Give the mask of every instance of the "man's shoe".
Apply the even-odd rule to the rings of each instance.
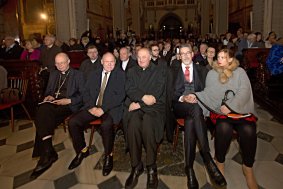
[[[193,169],[194,168],[185,168],[185,173],[186,171],[188,181],[187,182],[187,187],[190,189],[199,189],[199,185],[195,175],[195,173]]]
[[[87,152],[82,152],[82,151],[78,154],[76,156],[72,161],[70,164],[68,168],[70,170],[75,168],[79,166],[84,158],[86,158],[89,154],[89,150],[85,151]]]
[[[54,151],[49,152],[51,151],[47,152],[45,152],[40,158],[37,164],[30,177],[31,179],[35,179],[39,176],[49,168],[50,168],[53,163],[58,159],[58,154]]]
[[[226,186],[227,184],[227,183],[224,177],[217,167],[215,163],[212,158],[211,158],[209,162],[205,162],[205,165],[209,175],[212,181],[213,182],[217,185],[221,187]]]
[[[149,167],[147,169],[148,173],[147,174],[147,189],[157,189],[158,185],[158,179],[157,172],[157,168]]]
[[[105,155],[105,156],[102,172],[103,176],[105,176],[109,175],[113,168],[113,156],[109,155]]]
[[[131,189],[135,187],[137,185],[138,181],[138,177],[144,172],[144,168],[142,162],[140,162],[141,163],[136,166],[137,167],[132,167],[131,173],[130,174],[126,181],[125,185],[125,189]]]

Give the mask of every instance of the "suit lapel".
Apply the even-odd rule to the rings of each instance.
[[[198,71],[197,66],[196,67],[193,63],[193,79],[195,91],[198,91],[200,88],[200,80]]]

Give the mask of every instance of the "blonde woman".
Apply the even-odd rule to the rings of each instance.
[[[199,103],[202,107],[204,111],[209,110],[212,121],[216,124],[215,137],[215,153],[216,163],[220,171],[224,176],[224,167],[225,157],[231,142],[233,133],[233,130],[236,130],[239,136],[239,144],[241,149],[243,162],[242,169],[249,189],[259,189],[252,169],[254,163],[257,143],[256,130],[256,113],[254,107],[253,95],[249,79],[245,71],[239,67],[239,62],[234,57],[232,52],[228,49],[221,49],[217,56],[217,61],[213,65],[207,76],[205,88],[202,92],[197,92],[188,96],[190,103]],[[235,113],[238,115],[242,114],[249,115],[248,117],[243,116],[240,118],[230,117],[231,113]],[[224,96],[227,97],[223,100]]]

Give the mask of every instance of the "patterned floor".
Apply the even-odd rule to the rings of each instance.
[[[71,171],[67,169],[69,164],[75,155],[68,133],[64,133],[63,128],[58,128],[53,139],[53,143],[59,155],[59,159],[53,164],[51,168],[35,180],[30,180],[29,177],[38,160],[31,158],[35,128],[32,122],[25,120],[16,120],[16,130],[12,133],[7,120],[0,120],[0,189],[7,189],[15,188],[28,189],[32,188],[49,189],[63,189],[67,188],[78,189],[87,189],[91,188],[106,189],[114,189],[123,188],[125,181],[129,174],[130,169],[129,158],[124,152],[123,135],[118,135],[115,142],[114,163],[114,169],[109,176],[102,176],[101,171],[103,148],[99,134],[95,132],[94,143],[91,150],[92,154],[85,159],[79,167]],[[254,169],[256,177],[261,188],[268,189],[280,189],[283,185],[283,125],[277,122],[272,117],[269,113],[258,107],[257,110],[259,115],[258,128],[258,144]],[[165,142],[162,144],[158,158],[159,185],[158,188],[163,189],[172,188],[181,189],[186,188],[186,178],[183,171],[182,135],[179,136],[180,140],[178,145],[177,152],[172,152],[172,145]],[[225,174],[228,184],[227,189],[246,189],[245,180],[241,170],[241,158],[237,141],[236,140],[231,143],[225,166]],[[213,188],[203,165],[201,158],[197,155],[195,166],[196,175],[200,184],[200,188],[205,189]],[[140,177],[137,189],[145,188],[146,184],[146,172]],[[214,154],[213,140],[210,140],[211,153]],[[87,140],[89,137],[89,131],[86,135]]]

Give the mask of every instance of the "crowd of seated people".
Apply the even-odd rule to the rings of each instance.
[[[113,156],[114,134],[113,125],[122,122],[127,149],[131,158],[132,170],[125,184],[125,188],[133,188],[137,185],[139,176],[143,173],[145,164],[147,171],[147,188],[158,188],[158,179],[156,157],[158,144],[162,142],[165,130],[167,142],[172,142],[176,125],[176,118],[181,118],[185,120],[185,170],[188,188],[199,188],[198,182],[193,169],[195,154],[196,142],[200,143],[200,151],[208,173],[213,183],[219,186],[226,186],[223,165],[226,151],[221,151],[221,156],[217,155],[217,165],[213,159],[207,142],[207,128],[202,111],[206,108],[191,94],[200,93],[207,88],[206,77],[219,72],[220,86],[222,91],[221,76],[226,77],[225,83],[230,81],[231,73],[221,73],[231,61],[237,66],[232,67],[232,71],[239,69],[237,59],[241,60],[242,48],[263,47],[263,41],[260,33],[251,33],[246,35],[239,29],[235,35],[228,33],[219,39],[212,35],[207,35],[203,37],[183,39],[161,40],[138,39],[133,36],[129,38],[124,33],[116,40],[111,36],[104,42],[98,37],[91,36],[91,32],[87,32],[78,40],[72,37],[68,43],[62,43],[52,35],[46,35],[41,45],[37,39],[25,40],[25,50],[11,37],[7,36],[0,52],[0,59],[6,59],[39,60],[41,64],[40,74],[44,80],[44,95],[43,104],[39,105],[35,119],[36,135],[33,157],[41,157],[31,176],[36,178],[52,166],[52,164],[59,158],[52,145],[52,136],[57,125],[67,117],[73,115],[69,121],[69,130],[77,156],[69,164],[69,169],[75,169],[89,154],[89,150],[84,141],[83,131],[91,120],[102,119],[101,130],[102,139],[105,150],[105,155],[102,173],[105,177],[113,170]],[[84,50],[88,58],[81,62],[78,70],[71,68],[68,51]],[[254,161],[254,153],[249,156],[249,162],[244,165],[247,182],[248,188],[258,188],[252,170],[252,165]],[[225,116],[234,110],[221,106],[219,112]],[[146,160],[143,164],[141,160],[142,146],[145,146]],[[268,39],[270,45],[274,44],[275,33],[270,33]],[[223,50],[225,47],[235,52],[239,55],[235,57]],[[226,62],[224,66],[217,66],[224,58]],[[256,116],[255,112],[246,112],[240,109],[238,113],[252,113]],[[229,124],[239,124],[227,118]],[[229,145],[229,140],[222,142],[225,146]],[[221,53],[216,57],[217,52],[224,52],[225,56]],[[240,86],[236,86],[235,90],[240,90]],[[45,114],[46,110],[53,114]],[[251,123],[243,119],[243,123]],[[254,119],[250,125],[255,125]],[[234,98],[238,98],[236,91]],[[221,146],[218,139],[217,146]],[[256,150],[256,143],[252,146]],[[249,105],[253,105],[252,99]]]

